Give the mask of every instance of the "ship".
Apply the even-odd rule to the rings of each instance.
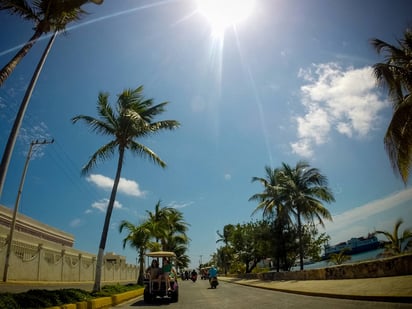
[[[333,246],[328,245],[330,244],[325,245],[324,252],[322,259],[328,259],[331,254],[337,254],[343,251],[348,255],[351,255],[369,251],[377,249],[381,247],[381,243],[375,235],[370,234],[366,237],[362,237],[352,238],[345,242],[341,242]]]

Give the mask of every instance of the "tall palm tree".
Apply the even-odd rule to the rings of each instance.
[[[288,208],[289,204],[285,202],[286,197],[282,195],[284,191],[279,182],[279,177],[281,172],[280,168],[272,169],[268,166],[265,166],[265,170],[266,174],[264,178],[260,177],[253,177],[251,182],[260,182],[263,187],[263,192],[255,194],[249,198],[249,201],[258,201],[258,205],[252,213],[252,215],[259,211],[263,211],[263,218],[274,219],[274,230],[276,235],[275,250],[277,271],[280,271],[281,258],[285,263],[287,254],[284,233],[285,227],[292,223],[290,215],[293,210]]]
[[[134,248],[138,251],[139,273],[137,284],[139,285],[143,285],[144,263],[144,254],[148,246],[149,248],[151,235],[149,230],[147,228],[144,223],[136,226],[124,219],[119,226],[119,232],[121,233],[124,229],[128,229],[128,234],[123,240],[123,249],[128,244]]]
[[[412,88],[412,29],[406,29],[404,33],[404,38],[397,41],[399,46],[395,46],[376,38],[371,40],[371,43],[378,53],[384,55],[385,62],[377,63],[373,66],[375,78],[380,85],[386,87],[388,91],[388,95],[393,105],[393,115],[384,138],[384,144],[393,168],[395,172],[399,174],[406,185],[412,164],[412,98],[411,94]]]
[[[304,254],[302,237],[303,235],[303,224],[302,220],[313,222],[315,217],[319,220],[319,224],[324,225],[322,218],[332,221],[332,217],[329,211],[324,206],[322,201],[330,203],[335,200],[332,192],[328,186],[328,181],[326,176],[322,175],[318,169],[310,167],[308,163],[300,160],[293,169],[287,163],[282,163],[282,168],[278,179],[282,197],[285,204],[289,205],[289,209],[292,209],[297,221],[299,245],[300,265],[300,269],[303,270],[303,262]]]
[[[100,291],[101,275],[101,270],[103,262],[103,257],[109,226],[121,173],[126,150],[130,150],[133,154],[147,158],[151,160],[156,164],[164,168],[166,164],[154,151],[137,141],[163,130],[172,130],[177,128],[181,124],[174,120],[165,120],[154,122],[154,117],[165,111],[166,102],[154,105],[152,99],[145,99],[143,96],[143,85],[135,89],[125,89],[118,97],[115,110],[112,108],[108,101],[109,94],[105,93],[99,94],[97,107],[99,118],[83,115],[79,115],[71,119],[73,123],[80,121],[85,122],[94,131],[100,134],[108,136],[111,140],[106,144],[101,147],[93,154],[88,162],[82,169],[82,174],[87,174],[97,164],[98,160],[104,161],[112,157],[118,151],[118,158],[117,169],[108,205],[97,258],[95,281],[93,291]]]
[[[33,8],[24,0],[0,0],[0,10],[8,10],[13,14],[17,14],[21,16],[25,19],[32,20],[36,23],[34,35],[23,47],[16,55],[0,72],[0,87],[17,65],[43,33],[54,32],[48,43],[34,72],[19,108],[2,157],[0,165],[0,197],[2,193],[8,168],[16,140],[29,102],[36,83],[48,54],[59,31],[63,31],[69,22],[79,19],[81,15],[86,12],[79,7],[88,2],[92,2],[100,5],[104,0],[75,0],[71,1],[57,0],[43,0],[33,1]]]
[[[4,67],[0,70],[0,87],[10,75],[17,65],[24,57],[43,34],[62,32],[64,32],[66,27],[70,22],[79,20],[86,12],[80,7],[89,1],[100,5],[104,0],[73,0],[69,1],[63,0],[39,0],[35,1],[17,0],[0,0],[0,10],[4,10],[8,11],[13,15],[18,15],[24,19],[34,23],[34,34],[29,40]]]
[[[403,222],[403,219],[398,219],[395,224],[393,232],[391,233],[387,231],[375,231],[375,234],[381,234],[385,236],[387,240],[385,243],[385,255],[391,256],[398,255],[407,250],[412,242],[412,229],[405,229],[401,235],[399,235],[399,229]]]

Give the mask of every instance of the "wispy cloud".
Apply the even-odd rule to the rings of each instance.
[[[102,199],[99,201],[97,201],[92,204],[91,207],[98,210],[102,212],[106,212],[109,201],[109,199]],[[119,209],[123,208],[121,204],[117,201],[115,201],[114,206],[114,208]]]
[[[29,146],[32,141],[39,140],[44,140],[51,141],[52,139],[51,135],[48,132],[49,130],[47,126],[44,122],[40,122],[40,123],[36,125],[29,128],[27,127],[22,127],[19,132],[18,138],[20,143],[26,145],[24,155],[26,156],[29,149]],[[45,144],[40,144],[33,147],[33,151],[31,157],[32,159],[44,157],[44,151]]]
[[[173,201],[169,203],[168,206],[169,207],[177,209],[185,208],[190,206],[193,205],[193,202],[181,202]]]
[[[144,197],[147,192],[140,190],[139,185],[137,182],[123,178],[120,178],[118,188],[118,192],[121,193],[132,196],[140,197]],[[111,178],[98,174],[92,174],[86,178],[87,181],[92,183],[96,185],[96,186],[105,190],[111,190],[113,186],[114,180]]]
[[[348,137],[364,138],[377,126],[379,118],[378,113],[387,106],[386,102],[381,100],[376,91],[376,86],[371,66],[359,69],[349,68],[345,69],[335,63],[327,63],[325,64],[315,64],[309,69],[301,69],[298,76],[306,81],[305,85],[301,87],[302,102],[306,114],[293,118],[297,125],[297,141],[290,144],[293,152],[304,157],[311,157],[314,153],[314,146],[326,143],[332,131]]]
[[[77,227],[81,225],[82,225],[82,220],[79,218],[75,218],[77,219],[73,219],[69,224],[70,227]]]
[[[335,240],[342,241],[346,240],[351,237],[360,236],[368,232],[372,232],[374,227],[376,224],[376,217],[397,207],[402,206],[407,202],[412,203],[412,188],[402,190],[393,194],[352,209],[340,214],[333,215],[333,222],[325,222],[325,229],[328,234],[332,236]],[[393,218],[389,219],[390,224],[394,224],[395,222]],[[379,229],[384,229],[387,227],[379,227]]]
[[[232,177],[231,174],[227,173],[224,175],[224,179],[228,181],[231,180]]]

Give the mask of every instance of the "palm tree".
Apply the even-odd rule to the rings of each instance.
[[[384,55],[385,62],[377,63],[373,66],[375,77],[379,85],[386,87],[388,91],[388,95],[393,105],[393,115],[384,138],[384,144],[395,173],[399,174],[406,185],[412,164],[412,98],[411,94],[412,88],[412,29],[407,29],[404,34],[404,38],[397,41],[398,47],[385,42],[379,39],[372,39],[371,43],[378,53]]]
[[[10,75],[17,65],[24,57],[43,34],[64,32],[66,27],[69,23],[80,19],[80,17],[87,13],[80,7],[89,1],[100,5],[104,0],[73,0],[69,1],[61,0],[45,0],[31,1],[29,2],[25,0],[0,0],[0,10],[6,10],[13,14],[18,15],[26,20],[31,21],[35,24],[34,29],[34,34],[29,40],[4,67],[0,70],[0,87]]]
[[[0,72],[0,87],[17,65],[43,33],[54,32],[51,37],[34,72],[18,111],[4,151],[0,165],[0,196],[1,196],[9,164],[16,140],[30,99],[38,78],[48,54],[59,31],[63,31],[69,22],[79,19],[81,15],[86,12],[79,7],[88,2],[92,2],[100,5],[104,0],[75,0],[71,1],[55,0],[41,0],[33,2],[33,7],[30,7],[29,3],[24,0],[0,0],[0,10],[8,10],[13,14],[17,14],[21,16],[25,19],[32,20],[36,23],[35,32],[33,36],[16,55]]]
[[[302,223],[303,219],[313,223],[315,217],[323,227],[324,225],[322,218],[332,221],[332,217],[329,211],[323,206],[322,201],[328,202],[333,202],[334,198],[332,193],[328,186],[328,182],[326,176],[322,175],[318,169],[310,167],[308,163],[300,160],[293,169],[287,163],[282,163],[282,168],[279,174],[279,190],[285,205],[288,205],[288,209],[292,209],[297,221],[299,245],[300,265],[300,269],[303,270],[303,262],[304,254],[302,236],[303,236]]]
[[[171,251],[176,254],[176,269],[182,269],[187,267],[189,263],[189,258],[186,254],[188,244],[190,240],[186,233],[190,225],[184,221],[183,214],[177,209],[170,207],[161,207],[160,201],[158,201],[153,212],[147,211],[148,218],[145,222],[156,242],[157,246],[151,248],[153,251],[158,250]]]
[[[391,233],[387,231],[382,231],[378,230],[373,234],[381,234],[385,236],[387,240],[385,243],[385,255],[389,256],[398,255],[407,250],[412,243],[412,229],[405,229],[401,235],[399,235],[399,229],[403,222],[403,219],[398,219],[395,224],[393,232]]]
[[[166,207],[161,208],[161,204],[160,206],[161,201],[160,200],[156,203],[155,208],[153,212],[146,210],[146,212],[148,215],[147,223],[150,227],[151,232],[155,239],[157,243],[160,241],[160,248],[162,248],[162,241],[166,236],[167,238],[168,232],[169,230],[167,225],[165,224],[165,220],[172,208]]]
[[[177,209],[170,207],[161,207],[160,201],[158,201],[153,212],[147,211],[148,217],[146,223],[157,243],[159,243],[159,249],[167,251],[174,251],[178,258],[185,253],[187,249],[186,245],[188,244],[189,240],[186,233],[190,225],[184,221],[183,214]]]
[[[167,101],[153,106],[153,99],[145,99],[142,94],[143,90],[143,85],[135,89],[125,89],[118,97],[115,110],[111,107],[108,101],[109,94],[105,93],[100,93],[98,99],[98,110],[99,118],[83,115],[79,115],[72,118],[72,122],[82,121],[89,125],[92,130],[103,135],[108,135],[111,139],[108,143],[99,148],[91,157],[87,164],[82,169],[82,174],[87,175],[96,164],[98,160],[104,161],[112,157],[117,151],[118,155],[117,169],[108,205],[97,258],[95,281],[93,291],[100,291],[101,275],[101,271],[108,230],[115,200],[126,150],[130,150],[133,154],[147,158],[151,160],[156,164],[164,168],[166,165],[154,151],[140,143],[137,140],[156,133],[161,130],[172,130],[177,128],[181,124],[174,120],[165,120],[153,122],[154,117],[165,111]]]
[[[123,249],[128,243],[131,247],[135,248],[138,252],[139,270],[139,274],[137,284],[139,285],[143,285],[144,263],[144,254],[146,250],[149,246],[151,237],[150,232],[144,224],[144,223],[136,226],[129,222],[130,221],[123,220],[119,227],[120,234],[124,229],[128,229],[128,234],[123,240]]]
[[[340,265],[352,259],[350,255],[347,255],[347,251],[349,251],[349,249],[347,248],[343,248],[339,253],[335,253],[331,254],[329,258],[329,262],[335,265]]]
[[[288,204],[285,201],[282,188],[279,183],[279,178],[281,170],[278,168],[272,170],[269,166],[265,166],[265,171],[266,173],[265,178],[259,177],[252,177],[252,182],[260,182],[264,189],[262,193],[258,193],[249,198],[249,201],[258,201],[259,203],[253,212],[252,215],[261,210],[263,211],[263,217],[270,218],[268,219],[274,218],[274,228],[276,236],[275,250],[277,271],[280,271],[281,258],[285,263],[287,254],[284,233],[285,227],[289,225],[291,222],[290,214],[292,210],[288,208]]]

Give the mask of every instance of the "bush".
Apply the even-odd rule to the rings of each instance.
[[[134,285],[127,285],[125,286],[118,284],[119,285],[103,286],[100,292],[94,293],[79,289],[71,289],[49,290],[42,289],[30,290],[26,292],[14,294],[12,293],[0,293],[0,308],[15,309],[25,308],[29,309],[50,307],[55,306],[60,306],[66,304],[71,304],[99,297],[111,296],[112,295],[140,288],[142,286]]]
[[[14,298],[14,294],[8,293],[1,293],[0,296],[0,308],[17,309],[19,308],[19,306],[15,300]]]

